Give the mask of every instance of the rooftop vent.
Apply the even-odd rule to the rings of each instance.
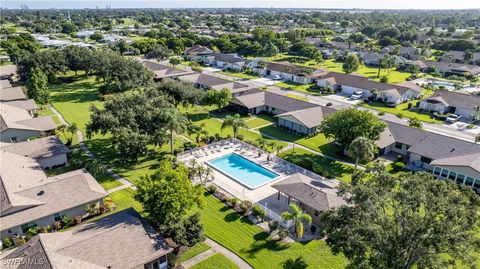
[[[39,192],[38,191],[37,196],[40,196],[44,194],[45,192],[43,190]]]

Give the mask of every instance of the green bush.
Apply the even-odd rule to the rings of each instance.
[[[13,247],[13,242],[11,238],[7,236],[3,238],[2,243],[3,248],[6,249]]]
[[[392,166],[395,172],[396,170],[397,172],[403,170],[405,166],[406,165],[402,162],[395,162]]]
[[[211,194],[212,194],[216,193],[218,189],[216,185],[211,185],[207,186],[207,191]]]
[[[255,217],[260,218],[263,220],[266,215],[266,214],[262,207],[258,205],[254,205],[252,211],[252,213]]]
[[[237,137],[238,140],[242,140],[243,142],[244,138],[244,135],[242,134],[238,134]]]
[[[271,220],[273,221],[269,221],[268,224],[269,229],[270,233],[271,233],[279,228],[279,224],[278,221],[277,221]]]

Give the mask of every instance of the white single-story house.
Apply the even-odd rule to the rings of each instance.
[[[193,46],[185,49],[184,53],[183,51],[183,56],[184,56],[186,60],[197,61],[204,61],[205,58],[214,54],[214,51],[204,46],[199,45],[195,45]]]
[[[368,97],[372,96],[372,93],[375,89],[378,99],[388,103],[400,103],[420,96],[422,88],[417,85],[409,82],[398,84],[389,84],[377,82],[368,78],[355,74],[346,74],[334,72],[331,72],[317,79],[317,85],[321,87],[330,87],[343,93],[351,96],[354,92],[360,91],[364,93],[364,97]]]
[[[328,73],[328,70],[324,69],[319,69],[308,67],[301,66],[292,64],[288,62],[268,62],[264,68],[256,68],[253,70],[260,75],[270,77],[274,77],[279,76],[282,80],[294,82],[300,84],[308,84],[315,83],[315,79]]]
[[[338,110],[331,107],[323,106],[314,107],[298,110],[283,113],[275,116],[278,120],[277,125],[288,130],[297,134],[307,135],[312,134],[317,132],[319,127],[325,116],[333,113]]]
[[[39,264],[43,268],[65,268],[74,269],[97,268],[154,269],[168,269],[167,257],[173,250],[148,222],[141,217],[132,207],[95,221],[79,225],[66,231],[53,233],[40,233],[21,246],[1,258],[2,264]]]
[[[186,75],[195,73],[195,71],[179,70],[157,62],[151,61],[143,61],[142,64],[154,73],[154,78],[157,82],[165,78],[171,78],[173,79],[183,75]]]
[[[214,75],[209,75],[195,72],[195,73],[187,75],[180,76],[176,79],[194,84],[196,87],[207,90],[211,89],[219,91],[225,88],[229,89],[234,97],[235,96],[244,92],[253,89],[248,85],[228,80],[218,77]]]
[[[438,90],[431,96],[425,99],[420,101],[419,107],[428,111],[435,111],[441,113],[451,113],[455,114],[460,115],[465,119],[470,119],[472,114],[474,113],[474,107],[480,105],[480,96],[461,93],[443,90]]]
[[[407,65],[411,65],[418,66],[421,72],[426,72],[432,69],[444,75],[450,75],[469,76],[476,77],[480,76],[480,66],[476,65],[445,62],[437,62],[431,61],[418,60],[411,62],[407,63]]]
[[[215,54],[208,56],[204,58],[204,63],[207,65],[214,66],[218,68],[237,71],[242,71],[246,63],[246,59],[243,58],[235,54],[213,53]]]

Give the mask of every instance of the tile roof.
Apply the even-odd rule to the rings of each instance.
[[[65,154],[69,152],[69,149],[62,143],[58,137],[54,136],[50,136],[46,137],[40,138],[33,140],[15,143],[8,143],[0,146],[0,152],[8,152],[19,155],[35,159],[47,158],[62,154]]]
[[[162,64],[151,61],[143,61],[142,63],[149,69],[154,73],[155,77],[159,79],[164,78],[174,77],[195,73],[194,71],[189,71],[176,69]]]
[[[43,257],[48,261],[48,265],[42,268],[68,268],[72,269],[89,268],[143,268],[144,264],[167,254],[173,250],[134,209],[129,208],[96,221],[80,225],[63,232],[39,234],[20,248],[7,255],[4,259]]]
[[[458,107],[472,109],[477,105],[480,105],[480,96],[454,92],[445,90],[438,90],[431,96],[424,101],[431,103],[440,103],[445,106]]]
[[[302,174],[298,173],[286,178],[277,183],[273,184],[272,187],[290,196],[304,204],[319,211],[324,211],[342,206],[347,204],[344,199],[336,194],[337,189],[329,187],[318,180],[315,180]]]
[[[8,101],[19,100],[23,100],[28,99],[23,91],[22,87],[1,87],[0,92],[0,101]]]

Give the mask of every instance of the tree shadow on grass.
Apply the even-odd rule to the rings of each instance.
[[[240,216],[239,214],[235,212],[230,212],[232,213],[228,213],[224,218],[225,221],[228,222],[233,222],[238,220],[239,218],[240,220]]]
[[[260,232],[260,233],[254,235],[254,238],[256,241],[252,243],[248,249],[243,249],[242,251],[248,254],[251,258],[255,258],[256,254],[260,251],[264,249],[268,250],[269,251],[282,251],[287,249],[291,246],[287,245],[289,244],[281,243],[270,238],[268,234],[264,232]]]
[[[227,206],[224,206],[218,211],[222,212],[226,212],[227,211],[231,209]]]

